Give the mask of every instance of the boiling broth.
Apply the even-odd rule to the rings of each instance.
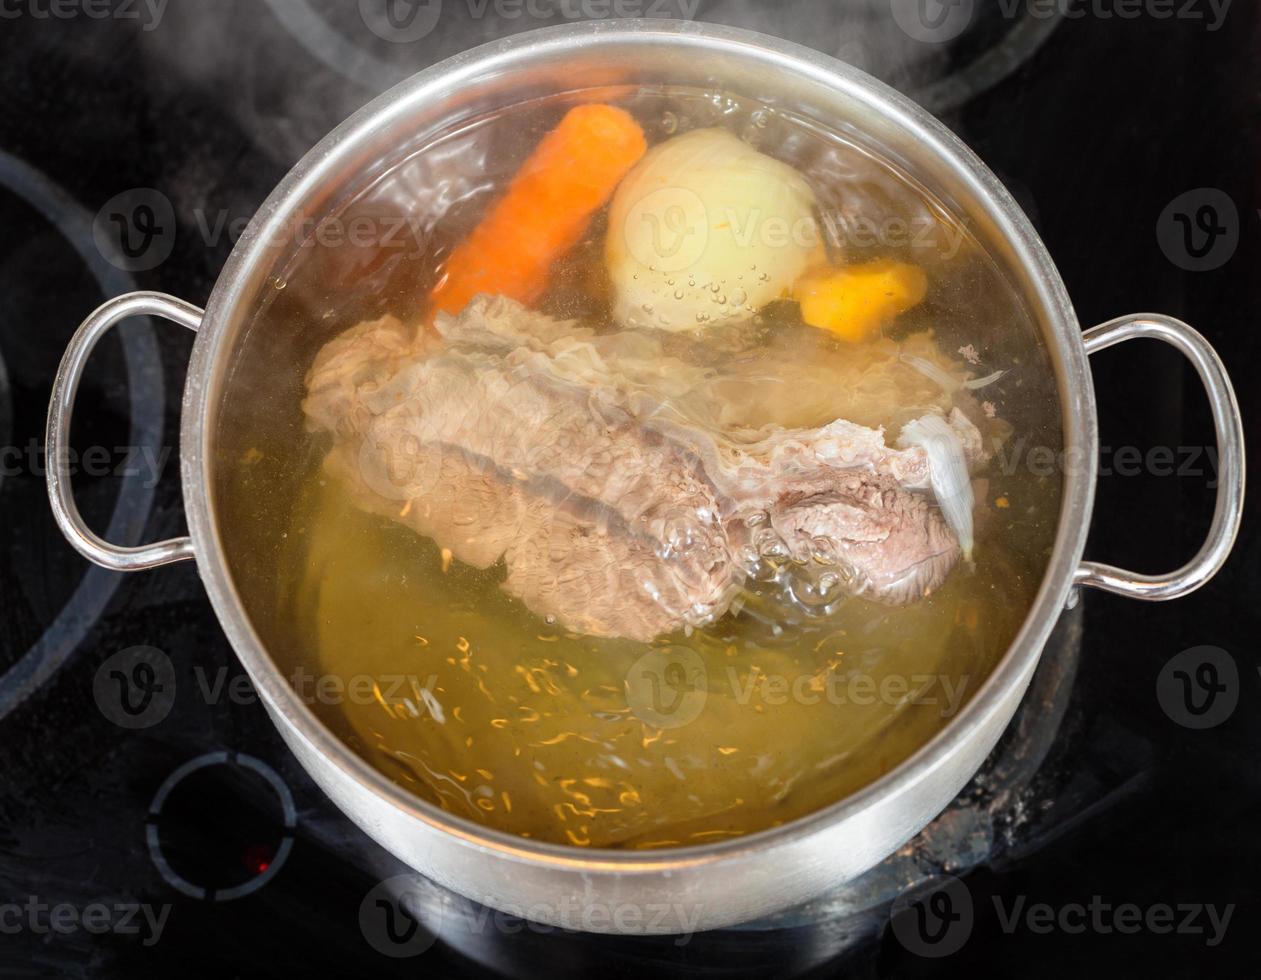
[[[461,239],[539,138],[580,95],[537,102],[474,123],[420,150],[337,212],[343,222],[370,215],[380,228],[397,218],[408,231],[397,245],[313,244],[276,277],[252,324],[233,383],[257,395],[224,406],[217,460],[217,493],[234,577],[257,630],[318,717],[361,756],[394,781],[455,815],[527,837],[581,846],[646,848],[693,844],[769,828],[836,801],[893,768],[926,742],[974,695],[1017,633],[1043,577],[1059,508],[1059,475],[1015,464],[1014,445],[1059,448],[1059,411],[1049,363],[1030,315],[1000,268],[955,217],[910,178],[852,137],[725,93],[647,88],[620,98],[654,143],[691,128],[720,125],[803,172],[817,191],[828,250],[842,259],[894,256],[926,268],[931,286],[925,301],[899,318],[881,342],[896,348],[928,330],[942,353],[979,362],[976,372],[1008,372],[975,394],[998,419],[988,433],[1000,448],[978,482],[976,550],[931,595],[901,607],[850,597],[785,618],[773,568],[747,582],[731,611],[709,625],[639,642],[569,633],[502,590],[503,564],[480,570],[462,564],[438,543],[356,507],[341,484],[320,469],[328,438],[306,433],[300,409],[304,375],[320,345],[360,321],[390,313],[415,323],[452,243]],[[761,357],[778,368],[796,358],[817,374],[854,356],[854,348],[801,323],[792,304],[775,303],[741,324],[671,339],[672,350],[701,358]],[[559,265],[540,309],[613,331],[601,258],[604,224],[601,220]],[[821,410],[894,432],[905,419],[887,406],[863,406],[838,391],[835,404],[798,406],[776,394],[788,378],[744,391],[749,414],[789,425],[819,425]]]

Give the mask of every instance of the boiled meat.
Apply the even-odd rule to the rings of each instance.
[[[321,349],[308,375],[304,408],[310,428],[332,436],[325,469],[341,480],[358,506],[406,525],[476,568],[505,563],[504,588],[536,613],[579,633],[645,641],[683,627],[707,625],[728,610],[747,578],[766,560],[833,567],[844,591],[895,604],[916,599],[940,585],[959,557],[958,542],[931,496],[928,458],[922,447],[890,448],[882,431],[839,419],[811,429],[732,423],[726,404],[733,378],[720,367],[705,367],[674,355],[652,332],[601,333],[531,311],[505,298],[478,297],[460,316],[439,316],[436,337],[388,317],[353,328]],[[944,417],[970,464],[984,460],[980,434],[960,411],[933,410]]]

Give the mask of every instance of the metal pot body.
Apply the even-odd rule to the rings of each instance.
[[[1181,322],[1149,314],[1123,318],[1082,334],[1057,271],[1031,226],[997,179],[959,140],[923,110],[862,72],[807,49],[748,32],[679,22],[640,21],[576,25],[527,33],[467,52],[420,73],[370,104],[312,149],[267,200],[229,259],[204,312],[160,293],[129,294],[105,305],[86,320],[69,347],[54,389],[48,432],[49,460],[64,460],[75,390],[93,344],[116,322],[134,313],[163,316],[198,332],[183,398],[181,469],[190,536],[137,548],[114,547],[86,528],[71,496],[69,474],[57,464],[49,467],[50,499],[63,531],[85,556],[107,567],[128,571],[194,557],[222,625],[288,746],[329,797],[375,841],[424,875],[478,902],[552,925],[601,932],[685,933],[750,920],[801,903],[871,868],[930,822],[977,771],[1016,710],[1054,623],[1077,586],[1094,586],[1146,599],[1174,598],[1203,584],[1225,560],[1237,531],[1243,496],[1243,442],[1238,410],[1226,373],[1204,338]],[[1037,598],[1018,636],[978,693],[936,737],[880,780],[830,807],[778,828],[723,842],[668,850],[628,852],[580,849],[535,842],[484,828],[443,812],[382,777],[331,734],[297,696],[263,648],[232,582],[216,516],[213,473],[217,413],[230,388],[228,367],[252,308],[276,264],[275,245],[435,136],[477,116],[526,99],[579,89],[609,89],[666,81],[679,85],[734,88],[755,99],[823,120],[844,120],[964,219],[972,232],[1010,271],[1046,342],[1062,406],[1064,458],[1062,507],[1053,554]],[[1081,560],[1092,506],[1097,452],[1096,413],[1087,354],[1136,335],[1172,342],[1193,361],[1212,402],[1220,454],[1217,512],[1206,544],[1190,563],[1168,576],[1143,576]]]

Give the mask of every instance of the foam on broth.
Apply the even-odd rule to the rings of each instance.
[[[314,242],[274,279],[238,356],[232,389],[251,393],[225,402],[218,432],[216,500],[234,577],[261,638],[320,719],[369,763],[397,782],[458,816],[535,839],[585,846],[662,847],[710,841],[772,827],[836,801],[893,768],[927,741],[975,694],[1024,621],[1049,556],[1059,505],[1059,477],[1010,464],[1010,448],[979,475],[988,485],[978,504],[976,561],[955,567],[942,589],[900,608],[847,597],[825,616],[778,624],[759,614],[761,582],[751,581],[740,608],[703,629],[671,634],[648,644],[570,634],[539,618],[499,588],[503,569],[473,570],[406,528],[359,511],[319,466],[328,444],[304,432],[300,407],[303,375],[321,344],[359,321],[388,313],[416,321],[445,252],[464,235],[536,142],[579,97],[573,94],[486,118],[425,148],[340,211],[343,231],[364,215],[375,221],[377,239],[395,221],[401,229],[394,243]],[[981,394],[1012,428],[1012,444],[1059,447],[1059,410],[1050,366],[1031,318],[1000,269],[954,217],[903,173],[846,137],[725,93],[647,88],[618,101],[641,122],[652,144],[686,129],[719,124],[804,172],[818,193],[833,254],[862,261],[887,255],[924,266],[931,283],[928,299],[887,332],[894,342],[930,327],[943,352],[971,345],[985,370],[1010,371]],[[561,263],[541,310],[610,328],[600,264],[603,223],[598,220],[583,243]],[[846,347],[801,324],[789,304],[773,304],[738,341],[771,350],[801,345],[816,366],[847,356]],[[897,419],[852,418],[868,426]]]

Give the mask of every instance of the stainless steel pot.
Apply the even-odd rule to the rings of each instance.
[[[49,493],[57,521],[74,548],[105,568],[129,571],[195,558],[217,616],[286,742],[309,773],[347,815],[389,851],[428,877],[481,903],[561,926],[609,932],[678,932],[730,925],[798,904],[872,867],[929,823],[976,771],[1013,715],[1052,627],[1076,588],[1088,585],[1146,601],[1177,598],[1205,584],[1226,559],[1239,526],[1244,490],[1244,441],[1237,404],[1224,367],[1204,337],[1177,320],[1157,315],[1130,315],[1082,332],[1058,273],[1030,224],[992,173],[951,133],[917,106],[863,73],[815,52],[753,33],[689,23],[644,21],[577,25],[531,32],[475,49],[432,67],[380,97],[319,143],[278,186],[232,254],[204,311],[161,293],[134,293],[109,301],[84,321],[65,354],[53,391],[47,434]],[[305,218],[323,213],[361,177],[463,119],[535,95],[595,86],[633,85],[655,79],[680,84],[737,86],[762,101],[852,123],[966,219],[971,230],[1010,270],[1044,337],[1057,379],[1067,460],[1056,543],[1043,584],[1020,633],[976,696],[935,738],[886,776],[836,804],[784,826],[720,843],[661,851],[590,850],[540,843],[490,830],[442,812],[380,775],[331,734],[295,694],[260,642],[229,574],[213,492],[217,413],[229,389],[229,358],[274,264],[272,244]],[[1097,452],[1096,411],[1087,354],[1140,336],[1163,340],[1190,358],[1209,395],[1221,463],[1216,508],[1206,543],[1189,563],[1168,575],[1141,575],[1082,559],[1092,506]],[[198,332],[183,398],[181,469],[190,536],[131,549],[111,545],[87,528],[73,500],[66,453],[75,393],[92,347],[112,326],[131,315],[158,315]]]

